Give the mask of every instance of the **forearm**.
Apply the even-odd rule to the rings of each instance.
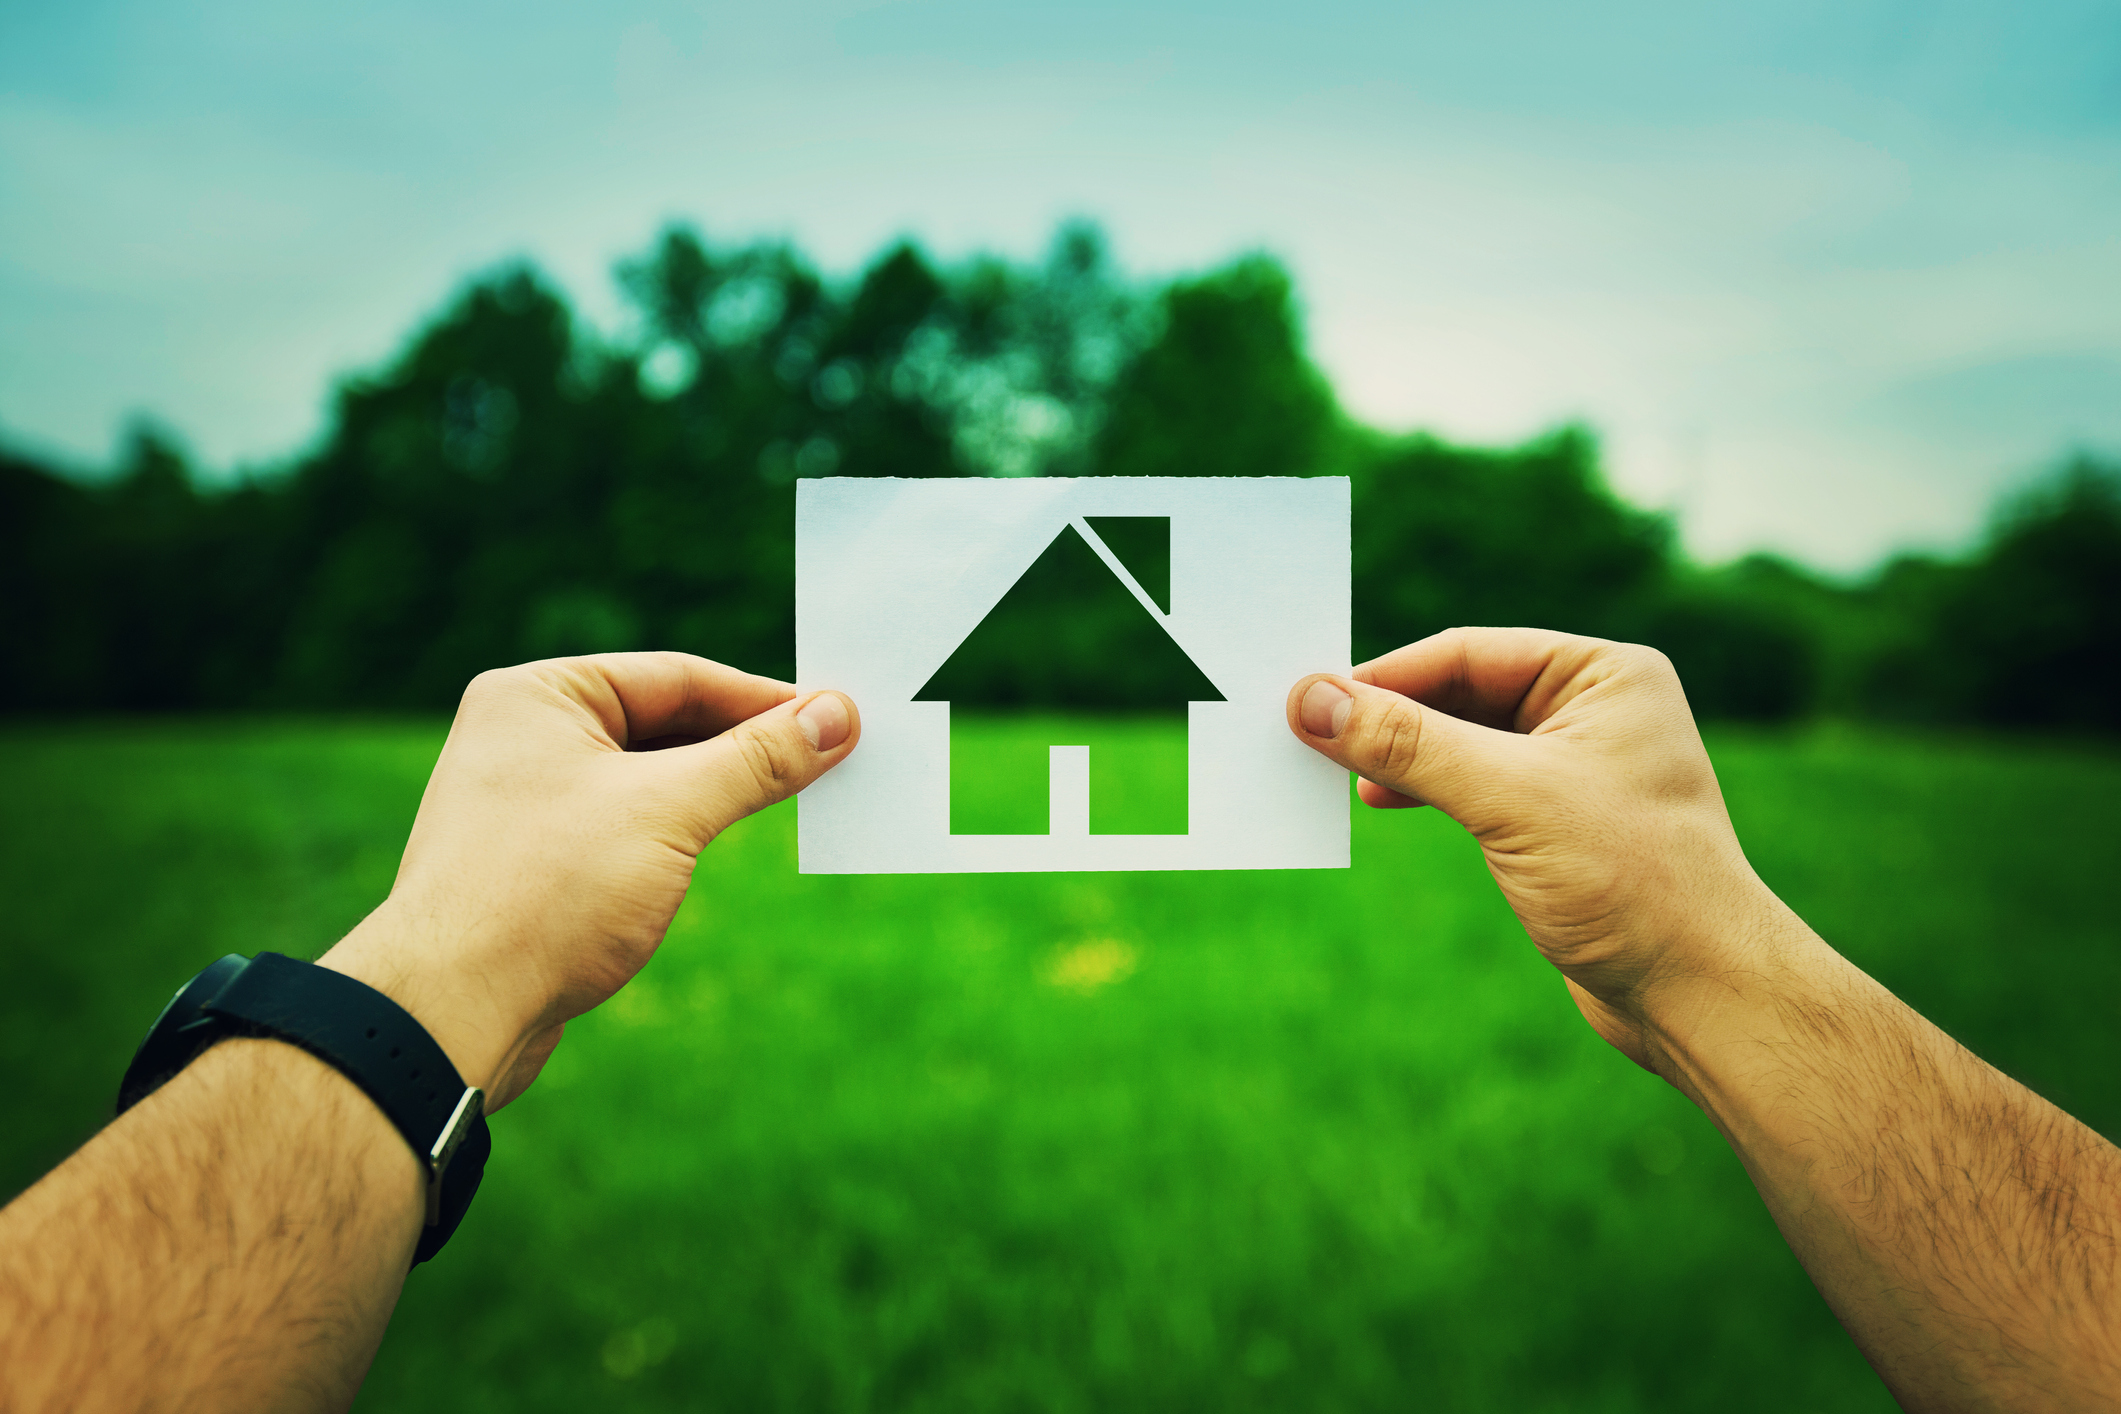
[[[1653,1020],[1661,1069],[1708,1113],[1740,1155],[1790,1244],[1844,1324],[1906,1407],[1916,1410],[2105,1410],[2121,1388],[2121,1293],[2115,1271],[2121,1245],[2121,1150],[1967,1052],[1776,907],[1756,922],[1765,937],[1760,968],[1674,991]]]
[[[1575,1002],[1601,1036],[1693,1097],[1731,1140],[1795,1251],[1863,1350],[1910,1410],[2110,1410],[2121,1387],[2121,1321],[2115,1275],[2121,1219],[2121,1152],[1969,1054],[1832,951],[1766,891],[1745,862],[1673,665],[1650,649],[1529,630],[1465,628],[1434,636],[1361,666],[1352,678],[1316,674],[1293,685],[1285,710],[1296,737],[1364,778],[1371,803],[1421,803],[1442,809],[1480,841],[1487,864],[1531,938],[1568,979]]]
[[[408,1268],[424,1213],[423,1172],[403,1139],[379,1109],[343,1076],[297,1048],[274,1041],[238,1040],[216,1045],[0,1213],[0,1369],[6,1370],[10,1410],[341,1409],[348,1405],[378,1345]]]
[[[218,1045],[128,1112],[0,1216],[0,1414],[51,1409],[331,1409],[349,1405],[403,1284],[425,1218],[426,1162],[353,1082],[291,1045],[246,1040]],[[645,653],[565,659],[483,674],[470,685],[431,779],[388,902],[320,961],[396,1000],[441,1048],[460,1080],[484,1091],[489,1115],[530,1084],[568,1019],[597,1006],[648,961],[686,892],[698,853],[731,823],[797,792],[855,749],[860,717],[842,693],[810,693],[686,655]]]

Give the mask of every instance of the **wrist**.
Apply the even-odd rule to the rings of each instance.
[[[457,965],[448,950],[409,925],[387,901],[316,962],[381,991],[414,1017],[448,1056],[464,1083],[494,1096],[538,1027],[501,978]]]
[[[1793,1071],[1809,1067],[1816,1050],[1814,1028],[1846,1007],[1857,984],[1869,981],[1770,893],[1763,902],[1729,932],[1715,964],[1673,976],[1645,990],[1638,1013],[1652,1069],[1687,1096],[1734,1139],[1761,1097],[1788,1090]]]

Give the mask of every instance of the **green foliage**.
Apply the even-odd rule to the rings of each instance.
[[[1170,516],[1090,516],[1085,518],[1089,527],[1126,568],[1138,584],[1163,613],[1172,613],[1170,554]]]
[[[66,481],[19,457],[0,455],[0,574],[7,612],[0,616],[0,708],[47,710],[88,706],[140,711],[187,707],[213,698],[219,685],[244,679],[276,641],[278,583],[270,560],[285,525],[285,505],[247,486],[212,498],[198,493],[180,449],[164,433],[143,424],[132,429],[114,478],[91,488]]]
[[[1832,586],[1792,566],[1760,560],[1744,562],[1741,592],[1799,627],[1815,649],[1821,672],[1816,706],[1832,714],[1920,724],[1981,723],[1995,726],[2113,734],[2121,728],[2121,470],[2080,455],[2000,506],[1982,544],[1961,560],[1902,555],[1852,587]]]
[[[1669,560],[1670,531],[1664,519],[1628,508],[1605,488],[1598,468],[1595,443],[1585,430],[1569,428],[1510,452],[1458,448],[1422,435],[1383,447],[1356,472],[1353,490],[1355,651],[1359,660],[1455,625],[1534,626],[1609,636],[1623,636],[1659,588]]]
[[[1776,598],[1770,581],[1789,568],[1782,561],[1753,556],[1718,573],[1678,572],[1635,623],[1616,636],[1652,644],[1672,658],[1696,713],[1731,721],[1782,721],[1805,714],[1819,700],[1820,646],[1801,620]]]
[[[1890,1410],[1891,1405],[1779,1239],[1738,1164],[1685,1100],[1597,1042],[1509,916],[1468,841],[1435,812],[1356,812],[1353,871],[857,878],[795,874],[791,805],[738,825],[713,845],[664,950],[615,1002],[573,1025],[539,1086],[495,1119],[495,1156],[478,1203],[448,1251],[413,1275],[360,1405],[374,1409],[1111,1410]],[[14,910],[0,961],[1,1192],[26,1182],[101,1122],[130,1048],[182,979],[224,951],[316,953],[383,896],[446,723],[288,723],[246,718],[13,727],[0,735],[0,890]],[[2108,884],[2121,765],[2110,752],[1940,738],[1722,733],[1709,743],[1748,854],[1776,889],[1856,960],[1981,1054],[2111,1134],[2121,1134],[2113,1003],[2121,976]]]
[[[1029,266],[983,258],[945,269],[902,242],[845,285],[826,280],[785,244],[717,248],[677,226],[618,272],[634,315],[614,346],[578,329],[564,300],[530,269],[504,268],[473,282],[385,367],[342,383],[325,436],[311,452],[234,486],[203,490],[173,440],[140,428],[109,481],[84,486],[0,453],[0,710],[447,707],[481,669],[540,656],[646,646],[674,647],[785,677],[793,672],[793,483],[811,475],[1351,475],[1354,495],[1354,639],[1361,658],[1455,624],[1536,625],[1653,643],[1671,655],[1703,716],[1769,721],[1816,714],[2105,732],[2120,730],[2121,502],[2114,471],[2083,459],[2003,513],[1985,546],[1959,562],[1908,557],[1851,586],[1763,556],[1707,571],[1677,555],[1668,522],[1611,494],[1590,432],[1569,427],[1511,449],[1460,448],[1426,435],[1391,439],[1347,423],[1307,357],[1288,275],[1264,255],[1148,291],[1119,278],[1094,227],[1073,223]],[[1023,706],[1090,705],[1042,662],[1048,638],[990,639],[958,666]],[[1126,668],[1131,601],[1067,617],[1065,638]],[[1131,689],[1108,706],[1146,705]]]
[[[1161,298],[1161,334],[1121,377],[1100,449],[1099,470],[1108,475],[1291,476],[1327,471],[1338,416],[1329,388],[1302,352],[1290,282],[1282,268],[1266,256],[1251,256],[1199,279],[1177,282]]]
[[[107,698],[101,679],[104,633],[94,605],[83,598],[84,578],[75,566],[97,530],[97,511],[89,493],[22,458],[0,451],[0,607],[0,702],[17,709],[50,707]]]
[[[1933,684],[1942,700],[1958,708],[1958,717],[2010,725],[2121,732],[2121,477],[2081,457],[2052,479],[2004,507],[1982,555],[1961,574],[1941,576],[1932,601],[1933,640],[1947,645],[1958,669],[1950,682]]]

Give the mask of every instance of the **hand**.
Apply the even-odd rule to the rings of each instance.
[[[1348,678],[1319,674],[1296,683],[1286,705],[1291,729],[1310,746],[1361,775],[1361,799],[1375,807],[1434,805],[1466,827],[1481,844],[1487,865],[1537,947],[1563,974],[1581,1011],[1603,1037],[1645,1066],[1669,1075],[1648,1020],[1652,1002],[1738,970],[1770,966],[1776,954],[1808,951],[1818,944],[1759,881],[1738,846],[1716,780],[1672,665],[1652,649],[1534,630],[1467,628],[1439,634],[1362,665]]]
[[[1286,712],[1299,738],[1364,777],[1358,791],[1371,806],[1436,805],[1467,827],[1532,940],[1565,977],[1579,1008],[1604,1038],[1693,1098],[1735,1149],[1800,1261],[1905,1409],[2108,1409],[2121,1382],[2121,1344],[2114,1335],[2121,1150],[1970,1054],[1821,941],[1764,886],[1743,857],[1672,665],[1650,649],[1532,630],[1456,629],[1398,650],[1342,676],[1312,675],[1293,686]]]
[[[424,1216],[426,1176],[388,1120],[339,1073],[294,1046],[236,1039],[212,1048],[0,1212],[0,1403],[10,1409],[347,1408],[374,1353],[405,1277]],[[606,999],[652,956],[686,891],[697,853],[732,822],[797,791],[852,752],[860,730],[852,702],[836,692],[810,693],[685,655],[659,652],[556,660],[484,674],[468,688],[423,800],[390,898],[319,961],[385,991],[423,1023],[493,1110],[527,1087],[559,1038],[561,1023]]]
[[[731,823],[802,789],[854,750],[860,725],[852,700],[834,691],[798,696],[792,686],[679,653],[631,653],[546,661],[483,674],[469,686],[423,798],[392,893],[379,908],[319,961],[390,994],[432,1032],[469,1084],[486,1089],[489,1113],[526,1089],[558,1043],[563,1023],[606,1000],[652,957],[688,887],[697,854]]]

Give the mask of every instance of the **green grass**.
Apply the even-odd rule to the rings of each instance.
[[[663,953],[620,999],[574,1026],[538,1088],[498,1118],[487,1186],[450,1250],[413,1276],[361,1409],[1092,1410],[1888,1410],[1891,1404],[1815,1295],[1706,1121],[1592,1037],[1499,901],[1470,844],[1434,812],[1357,813],[1352,872],[807,878],[794,873],[793,812],[785,806],[732,830],[709,853]],[[136,1038],[177,983],[222,951],[316,953],[385,892],[443,724],[150,723],[10,727],[0,737],[0,897],[5,899],[0,1181],[19,1186],[94,1127]],[[2121,760],[2101,750],[1822,734],[1718,737],[1712,744],[1743,838],[1767,878],[1836,943],[1970,1044],[2110,1134],[2121,1130],[2121,946],[2110,898]]]
[[[1046,834],[1049,829],[1050,746],[1076,745],[1089,747],[1090,834],[1186,834],[1188,829],[1188,761],[1185,717],[989,715],[951,709],[951,831],[958,834]]]

